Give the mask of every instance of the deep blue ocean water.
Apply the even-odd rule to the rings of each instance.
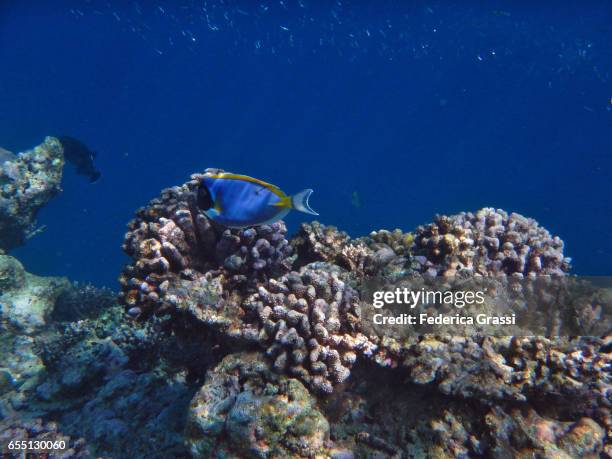
[[[93,186],[67,167],[62,194],[41,211],[39,222],[48,229],[14,252],[32,272],[114,287],[125,258],[120,248],[125,228],[135,209],[157,196],[161,188],[183,183],[192,173],[212,166],[261,178],[291,192],[310,187],[315,189],[311,202],[323,223],[335,225],[356,236],[381,228],[410,230],[441,212],[448,214],[492,205],[532,217],[566,241],[566,253],[574,259],[574,272],[610,276],[612,252],[612,4],[608,1],[564,2],[439,2],[282,0],[278,1],[0,1],[0,146],[16,151],[32,148],[47,135],[77,136],[100,153],[96,163],[104,177]],[[287,219],[291,231],[309,216],[293,213]]]

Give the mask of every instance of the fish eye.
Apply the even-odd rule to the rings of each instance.
[[[199,187],[197,193],[197,203],[198,207],[202,210],[209,210],[213,205],[213,201],[210,192],[206,186],[202,183]]]

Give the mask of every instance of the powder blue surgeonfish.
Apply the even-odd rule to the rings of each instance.
[[[308,200],[313,190],[306,189],[291,196],[286,195],[281,189],[276,186],[248,176],[230,173],[215,169],[208,169],[201,180],[197,198],[199,207],[203,210],[210,219],[226,227],[233,228],[242,228],[272,223],[281,219],[292,209],[313,215],[319,215],[309,207]]]

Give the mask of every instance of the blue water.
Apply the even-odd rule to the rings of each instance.
[[[120,249],[125,226],[135,209],[157,195],[162,188],[183,183],[191,173],[215,166],[267,180],[291,193],[310,186],[316,190],[310,202],[324,223],[338,226],[357,236],[378,228],[411,229],[438,214],[496,206],[532,217],[566,241],[566,253],[574,259],[575,273],[611,275],[612,228],[612,4],[608,1],[564,2],[457,2],[273,1],[1,1],[0,6],[0,146],[21,151],[40,143],[45,135],[72,135],[98,150],[102,181],[93,185],[67,168],[63,193],[42,210],[39,220],[48,229],[14,253],[35,273],[60,275],[113,287],[125,258]],[[309,216],[294,213],[287,219],[292,230]],[[352,197],[357,192],[361,206],[355,206]]]

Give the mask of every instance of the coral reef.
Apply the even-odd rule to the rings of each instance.
[[[368,238],[376,243],[386,245],[398,256],[406,256],[410,255],[413,247],[414,239],[414,234],[410,233],[405,233],[398,229],[392,231],[384,230],[373,231]]]
[[[422,269],[430,275],[452,277],[460,274],[532,276],[541,275],[564,275],[569,269],[571,260],[563,255],[563,241],[558,237],[553,237],[534,220],[515,213],[510,214],[500,209],[484,208],[474,213],[465,212],[452,216],[437,215],[431,224],[418,227],[415,233],[415,253],[427,257]]]
[[[522,410],[518,408],[505,410],[497,405],[479,418],[470,419],[456,410],[446,410],[440,418],[431,420],[429,427],[434,434],[435,442],[427,448],[428,457],[436,458],[459,457],[469,457],[487,452],[493,457],[508,457],[524,459],[536,457],[572,459],[573,458],[598,459],[604,451],[603,443],[605,436],[604,429],[594,420],[584,417],[574,422],[563,422],[538,415],[535,410],[528,408]]]
[[[607,395],[610,389],[609,369],[612,361],[609,351],[612,338],[576,338],[572,340],[565,338],[550,339],[534,337],[483,338],[479,340],[461,337],[442,337],[426,336],[415,339],[413,343],[386,343],[385,349],[395,349],[376,356],[379,363],[392,367],[396,366],[410,370],[409,380],[418,384],[434,384],[442,393],[455,396],[478,399],[481,403],[494,404],[501,400],[526,402],[535,401],[550,394],[561,394],[584,412],[593,415],[600,409],[609,413],[611,406]]]
[[[194,205],[199,177],[194,174],[191,181],[180,187],[166,190],[146,208],[137,211],[137,219],[130,223],[124,246],[127,253],[135,258],[135,262],[127,267],[120,279],[123,291],[121,297],[130,314],[147,316],[151,313],[174,313],[187,312],[197,322],[227,338],[261,344],[280,372],[287,371],[321,391],[330,392],[333,384],[342,383],[348,376],[350,367],[356,358],[355,350],[368,348],[367,339],[343,337],[358,320],[357,296],[342,279],[341,269],[331,274],[325,269],[318,269],[312,265],[306,266],[299,272],[290,272],[292,248],[284,237],[286,230],[282,223],[241,230],[216,229]]]
[[[114,457],[137,457],[149,454],[155,454],[170,457],[184,453],[182,443],[183,413],[194,392],[186,383],[180,371],[173,371],[167,359],[161,360],[161,355],[180,353],[172,340],[163,339],[158,324],[153,321],[142,327],[134,327],[122,322],[122,311],[115,305],[96,318],[67,324],[56,333],[38,340],[39,352],[45,365],[44,379],[26,399],[31,409],[55,409],[61,403],[62,413],[59,421],[67,432],[76,432],[90,440],[97,450]],[[142,432],[143,436],[135,441],[134,432]]]
[[[62,145],[58,140],[52,137],[47,137],[43,143],[31,150],[21,153],[13,160],[0,164],[0,249],[9,250],[21,245],[35,233],[35,221],[38,211],[53,197],[61,191],[61,180],[64,161]]]
[[[487,434],[491,437],[490,451],[499,457],[503,456],[527,459],[539,455],[545,457],[597,459],[603,453],[604,429],[592,419],[583,417],[574,422],[563,422],[539,416],[533,409],[525,409],[523,413],[518,409],[514,409],[507,413],[496,407],[489,412],[485,418],[488,429]]]
[[[42,361],[35,351],[35,341],[33,337],[22,334],[11,329],[4,328],[0,330],[0,354],[3,358],[0,362],[0,396],[5,398],[10,398],[15,391],[20,392],[31,390],[39,384],[41,372],[45,369]],[[4,417],[6,409],[2,409],[2,403],[0,403],[0,418]]]
[[[183,443],[183,432],[187,407],[197,387],[187,381],[185,368],[196,365],[208,366],[211,359],[207,360],[200,344],[196,352],[163,332],[160,322],[154,319],[137,326],[124,320],[124,309],[116,304],[109,304],[110,294],[107,289],[97,289],[89,285],[70,284],[64,279],[37,277],[25,272],[19,261],[4,255],[0,257],[0,274],[2,317],[0,330],[0,446],[7,457],[22,457],[19,453],[7,451],[8,440],[66,440],[68,447],[65,451],[55,451],[50,457],[75,458],[98,457],[184,457],[188,455]],[[19,298],[19,308],[13,303]]]
[[[469,400],[443,395],[430,385],[417,385],[404,381],[409,372],[400,369],[390,370],[365,365],[356,369],[356,381],[324,402],[322,410],[330,422],[330,436],[336,447],[353,451],[356,457],[400,458],[407,457],[450,458],[485,457],[561,457],[566,458],[597,457],[606,450],[605,423],[583,415],[563,412],[568,403],[543,399],[536,405],[538,411],[529,404],[499,401],[493,405],[483,404],[477,398]]]
[[[120,305],[114,305],[109,290],[32,276],[12,257],[0,256],[0,282],[3,331],[0,335],[0,352],[7,360],[0,368],[0,438],[62,436],[72,448],[67,457],[197,457],[353,459],[357,458],[450,457],[601,457],[610,455],[612,336],[609,332],[610,291],[570,279],[562,242],[530,219],[491,209],[442,218],[411,233],[381,230],[355,240],[337,229],[316,223],[304,224],[290,241],[283,222],[240,230],[222,228],[209,221],[198,208],[198,184],[202,174],[194,174],[186,184],[168,189],[135,214],[122,246],[132,260],[121,274]],[[406,281],[425,287],[438,280],[454,288],[456,282],[497,282],[507,288],[515,278],[539,279],[567,280],[567,284],[545,283],[557,292],[556,301],[577,303],[553,318],[593,332],[591,337],[572,334],[489,336],[478,330],[458,337],[442,332],[406,335],[368,326],[372,311],[366,292],[374,279],[382,289]],[[500,298],[519,307],[546,293],[524,283],[521,295]],[[484,307],[495,310],[499,298],[491,294]]]
[[[348,234],[332,226],[325,226],[316,221],[311,223],[305,223],[301,225],[300,230],[292,239],[291,244],[295,249],[298,255],[299,260],[304,264],[318,261],[321,261],[342,266],[345,265],[351,265],[349,261],[344,259],[341,249],[351,242]]]
[[[188,449],[197,457],[364,457],[400,457],[420,454],[435,457],[465,457],[493,451],[518,455],[539,452],[571,456],[577,452],[567,439],[581,430],[593,440],[582,444],[580,453],[595,455],[602,451],[610,421],[610,337],[493,337],[474,333],[466,336],[424,335],[404,336],[377,332],[366,325],[364,294],[367,283],[374,278],[386,280],[466,277],[535,279],[539,275],[566,277],[570,260],[563,255],[563,242],[530,219],[491,208],[450,217],[438,216],[432,224],[418,228],[415,233],[379,231],[358,239],[316,222],[304,224],[289,243],[282,223],[237,231],[220,228],[209,222],[197,206],[198,174],[184,185],[165,190],[131,221],[123,249],[134,259],[121,276],[121,299],[128,315],[140,322],[157,315],[180,342],[191,342],[197,353],[198,341],[206,337],[204,348],[216,349],[212,359],[224,359],[206,376],[204,385],[192,401],[186,435]],[[418,391],[438,410],[431,412],[426,424],[413,423],[419,434],[400,441],[371,420],[367,428],[350,427],[359,418],[368,417],[376,405],[362,391],[364,386],[377,390],[371,374],[384,371],[388,380],[401,376],[387,396],[397,398],[403,386]],[[603,314],[601,305],[610,303],[609,295],[592,287],[579,286],[583,291],[576,314],[559,320],[583,321],[589,328]],[[302,433],[301,441],[293,441],[294,412],[311,413],[320,435],[305,427],[294,427]],[[327,423],[343,410],[326,409],[347,396],[353,414],[343,420]],[[529,285],[521,295],[506,300],[524,303],[543,293]],[[554,437],[539,438],[538,424],[554,423]],[[476,420],[468,422],[459,414],[468,402]],[[453,407],[445,412],[438,400],[451,400]],[[560,408],[556,411],[541,407],[542,400]],[[560,393],[567,405],[559,405]],[[503,435],[514,436],[508,443]]]

